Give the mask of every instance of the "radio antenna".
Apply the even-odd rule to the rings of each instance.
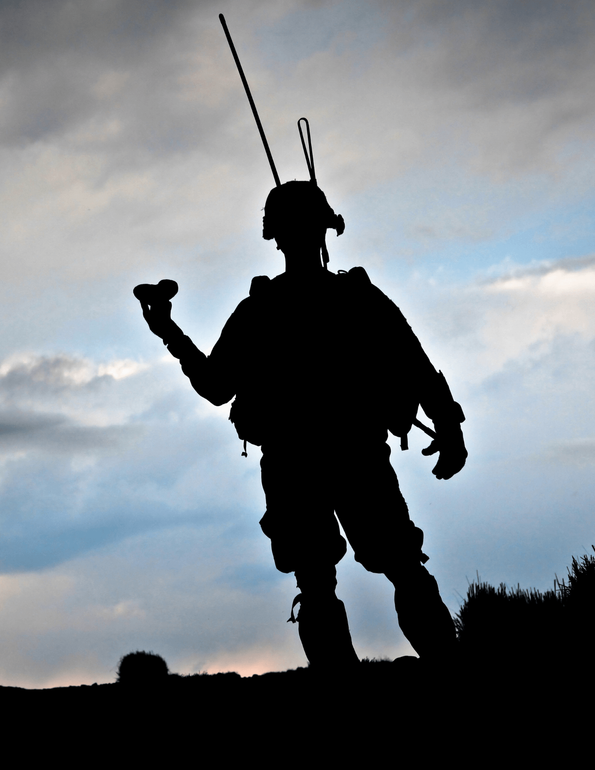
[[[260,134],[276,185],[280,186],[281,184],[264,131],[253,99],[238,56],[223,14],[219,14],[219,19],[226,37],[235,62],[250,105]]]
[[[309,123],[305,116],[299,119],[297,124],[306,162],[310,177],[310,181],[316,185],[317,183],[315,173],[313,153],[310,130]],[[307,149],[301,124],[302,121],[305,121],[308,144],[308,148]]]

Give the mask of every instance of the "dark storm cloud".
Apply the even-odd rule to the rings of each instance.
[[[0,17],[0,45],[3,51],[0,81],[3,107],[1,120],[3,143],[20,145],[57,139],[71,146],[117,151],[126,147],[128,157],[134,148],[160,154],[180,151],[196,145],[202,135],[213,135],[212,124],[221,118],[217,105],[211,111],[204,102],[198,107],[194,96],[217,54],[209,28],[217,21],[214,13],[211,25],[194,21],[198,11],[203,12],[211,3],[157,2],[150,0],[76,3],[68,2],[33,2],[4,5]]]
[[[527,105],[565,88],[578,76],[584,77],[585,64],[593,65],[592,37],[595,26],[595,10],[588,0],[572,0],[562,4],[555,0],[520,3],[515,0],[505,0],[496,3],[462,0],[446,3],[435,0],[422,0],[412,4],[399,4],[405,13],[406,23],[398,39],[405,49],[419,46],[426,51],[428,66],[420,75],[430,75],[435,86],[455,82],[478,100],[478,106],[494,107],[501,103],[516,102]],[[583,110],[590,110],[591,106],[584,103]]]
[[[510,62],[507,58],[511,53],[520,61],[528,61],[541,58],[545,60],[554,52],[564,51],[564,63],[571,64],[578,61],[585,50],[590,47],[590,37],[595,19],[593,4],[587,0],[570,0],[562,4],[554,0],[538,0],[534,2],[520,3],[515,0],[500,0],[496,3],[473,0],[456,0],[446,3],[441,0],[419,0],[415,3],[401,5],[410,9],[409,18],[421,28],[425,42],[429,44],[439,36],[449,39],[453,55],[453,66],[462,52],[459,43],[463,40],[468,51],[476,51],[479,71],[491,71]]]
[[[461,0],[453,3],[431,2],[417,4],[415,15],[424,32],[429,65],[427,73],[438,100],[451,95],[461,119],[465,112],[481,112],[484,120],[494,120],[490,133],[493,147],[484,151],[490,164],[495,164],[497,155],[508,160],[510,171],[541,165],[563,140],[575,141],[593,137],[594,86],[595,62],[593,39],[595,28],[595,8],[592,3],[579,0],[567,3],[548,1],[521,3],[511,0],[495,3],[477,3],[470,0]],[[471,143],[478,140],[469,135]]]
[[[211,5],[208,1],[201,0],[197,3],[190,0],[86,0],[80,3],[69,0],[3,0],[0,21],[0,42],[3,54],[0,72],[10,71],[20,67],[46,63],[53,58],[71,52],[78,52],[86,57],[110,60],[114,62],[125,61],[138,52],[154,46],[157,39],[172,30],[180,21],[180,15],[186,14],[189,9]]]
[[[595,28],[595,5],[580,1],[566,3],[544,2],[442,2],[421,0],[417,2],[371,3],[372,9],[382,8],[384,37],[359,60],[357,49],[340,47],[341,34],[338,28],[333,57],[318,60],[329,65],[307,100],[314,103],[318,94],[326,98],[317,105],[333,133],[331,138],[335,156],[343,147],[337,143],[337,125],[353,138],[374,115],[374,125],[366,129],[371,146],[360,156],[376,174],[381,172],[374,162],[374,146],[383,149],[382,165],[393,171],[411,161],[418,169],[456,152],[457,162],[501,180],[531,171],[549,171],[562,165],[559,152],[570,143],[565,161],[572,158],[572,142],[592,141],[595,104],[595,50],[592,44]],[[295,96],[300,85],[287,75],[287,91]],[[309,67],[305,64],[297,73],[303,79]],[[359,104],[358,120],[352,105]],[[349,88],[343,85],[349,72]],[[392,144],[391,155],[385,153]]]
[[[139,426],[114,426],[102,427],[81,425],[61,415],[37,413],[23,413],[16,411],[0,411],[0,452],[28,451],[33,449],[71,454],[90,451],[94,453],[106,450],[112,452],[130,445],[140,434],[143,429]]]
[[[482,151],[483,162],[521,168],[541,163],[563,138],[592,136],[588,124],[593,108],[595,9],[580,0],[563,3],[474,3],[463,0],[447,4],[433,0],[394,3],[372,2],[355,38],[349,26],[363,14],[357,2],[287,3],[267,18],[266,3],[248,3],[234,10],[230,23],[236,31],[250,71],[266,100],[262,107],[286,115],[305,107],[329,112],[327,129],[336,132],[338,124],[350,128],[353,141],[364,117],[373,114],[392,138],[398,129],[404,149],[411,153],[408,130],[416,131],[416,143],[431,148],[436,130],[444,136],[452,131],[472,145],[493,144]],[[251,121],[218,23],[216,3],[143,0],[80,3],[31,1],[4,4],[0,18],[0,43],[3,51],[0,87],[3,99],[4,142],[20,144],[58,138],[68,146],[115,153],[119,164],[135,164],[145,152],[165,156],[199,148],[221,147],[223,138],[237,138],[238,127],[227,122],[236,115],[245,127]],[[284,67],[265,68],[281,50]],[[353,110],[353,103],[362,103],[366,111]],[[283,44],[289,34],[294,46]]]
[[[139,426],[121,424],[123,414],[130,415],[130,401],[125,394],[129,386],[128,377],[124,376],[120,380],[100,365],[79,357],[58,354],[53,356],[28,356],[22,360],[6,361],[0,366],[0,444],[6,449],[17,445],[24,450],[26,442],[33,446],[76,451],[91,447],[117,447],[121,441],[131,439],[138,434]],[[130,361],[119,364],[125,367],[132,367],[128,372],[143,371],[143,367]],[[114,364],[113,372],[118,373],[118,364]],[[137,400],[137,409],[141,402]]]
[[[5,365],[5,372],[0,375],[0,398],[9,399],[17,398],[21,399],[31,396],[38,398],[69,391],[93,390],[114,380],[110,375],[98,375],[91,371],[89,363],[79,358],[62,354],[52,356],[37,356]]]
[[[6,443],[15,437],[18,442],[20,437],[38,433],[54,429],[63,424],[66,420],[62,416],[31,414],[21,414],[13,412],[4,412],[0,411],[0,443]]]

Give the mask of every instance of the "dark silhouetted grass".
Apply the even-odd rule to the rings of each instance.
[[[595,602],[595,555],[585,555],[579,559],[573,558],[567,581],[555,578],[553,589],[542,592],[536,589],[509,588],[503,583],[496,588],[480,579],[470,585],[466,598],[455,620],[462,656],[477,662],[483,658],[492,665],[501,662],[508,666],[514,661],[535,667],[545,666],[550,670],[555,660],[572,657],[574,664],[590,666]]]

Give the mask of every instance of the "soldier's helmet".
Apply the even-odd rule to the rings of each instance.
[[[325,195],[315,182],[307,181],[291,181],[272,189],[267,198],[264,211],[263,224],[263,238],[270,241],[279,233],[297,226],[303,227],[304,223],[314,227],[320,226],[324,232],[328,229],[335,229],[338,236],[344,232],[345,224],[342,216],[336,214],[330,206]]]

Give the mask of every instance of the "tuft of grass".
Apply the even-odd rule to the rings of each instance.
[[[536,589],[509,588],[503,582],[496,588],[478,578],[469,586],[467,596],[455,618],[455,624],[461,649],[470,656],[510,660],[514,658],[534,661],[538,664],[546,662],[549,656],[567,651],[577,654],[587,653],[593,633],[591,629],[595,595],[595,556],[586,555],[579,559],[573,558],[568,573],[568,583],[555,577],[554,589],[542,592]]]
[[[575,610],[588,612],[593,610],[593,601],[595,594],[595,557],[587,554],[578,559],[572,556],[572,568],[568,568],[568,585],[556,577],[555,582],[555,587],[566,606]],[[592,547],[595,552],[595,546]]]

